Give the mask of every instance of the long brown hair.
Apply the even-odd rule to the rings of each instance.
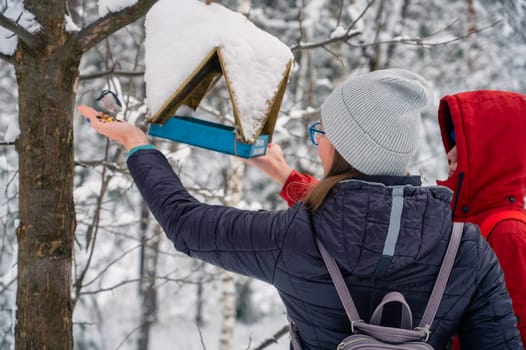
[[[305,206],[312,212],[318,209],[323,203],[326,197],[332,188],[341,181],[363,175],[364,174],[353,167],[334,149],[334,157],[332,165],[325,177],[315,186],[311,189],[304,200]]]

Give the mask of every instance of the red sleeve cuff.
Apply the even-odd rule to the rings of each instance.
[[[280,196],[286,201],[289,206],[293,206],[296,202],[303,200],[306,195],[311,188],[318,183],[318,180],[312,176],[305,174],[300,173],[294,170],[293,170],[288,177],[284,184],[280,193]]]

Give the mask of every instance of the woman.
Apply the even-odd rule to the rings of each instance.
[[[148,144],[146,136],[138,129],[126,123],[106,123],[96,118],[97,112],[83,105],[78,108],[97,131],[123,144],[129,152],[128,166],[136,184],[154,215],[177,250],[229,270],[266,281],[276,287],[286,307],[288,316],[296,326],[303,349],[335,349],[341,340],[350,334],[351,327],[315,243],[316,236],[338,263],[361,316],[366,322],[386,292],[397,291],[405,295],[417,323],[421,317],[434,283],[451,233],[450,190],[442,187],[421,188],[419,177],[406,176],[406,167],[417,142],[420,112],[429,102],[429,93],[422,77],[404,70],[382,70],[349,79],[335,89],[321,107],[321,122],[311,129],[325,175],[305,200],[285,211],[256,212],[200,203],[187,192],[163,155]],[[432,327],[429,342],[436,349],[443,349],[457,329],[465,346],[472,349],[520,349],[521,345],[502,273],[494,254],[473,226],[467,224],[450,279]],[[385,258],[384,247],[388,231],[399,233],[393,255]],[[401,195],[394,206],[394,194]]]

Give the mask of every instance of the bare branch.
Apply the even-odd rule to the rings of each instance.
[[[342,17],[343,14],[344,0],[340,0],[340,4],[339,6],[337,20],[336,27],[339,27]]]
[[[356,19],[353,20],[353,21],[349,26],[346,34],[349,34],[352,28],[356,27],[355,26],[358,22],[365,14],[373,4],[376,1],[374,0],[370,0],[372,1],[368,1],[367,5]]]
[[[144,76],[145,71],[129,71],[113,70],[109,70],[109,71],[87,74],[80,75],[79,80],[81,81],[92,80],[100,78],[104,78],[110,76],[114,76],[135,77],[140,77]]]
[[[404,38],[366,43],[352,44],[348,42],[350,38],[357,36],[362,33],[356,32],[350,33],[329,39],[311,43],[297,44],[290,47],[292,51],[313,49],[323,47],[330,44],[338,42],[342,42],[354,48],[361,48],[383,44],[399,43],[409,45],[413,45],[425,47],[432,47],[448,45],[454,42],[462,40],[482,31],[486,30],[499,24],[503,20],[500,20],[487,26],[470,30],[465,34],[443,41],[428,41],[432,36],[409,38]]]
[[[140,0],[134,5],[126,8],[118,12],[110,13],[94,22],[83,29],[78,34],[78,43],[81,51],[84,52],[88,50],[97,43],[103,40],[116,31],[142,17],[158,0]]]
[[[324,46],[322,48],[328,52],[332,55],[339,61],[342,66],[345,66],[345,63],[341,56],[335,52]]]
[[[452,43],[458,41],[465,39],[475,34],[483,31],[495,26],[503,20],[500,20],[496,22],[487,26],[481,28],[471,29],[466,33],[462,35],[446,40],[440,41],[426,41],[426,39],[429,40],[430,36],[419,38],[421,37],[411,38],[405,38],[383,41],[368,43],[353,44],[345,43],[352,47],[364,47],[377,45],[382,44],[400,43],[408,45],[412,45],[426,47],[434,47],[447,45]]]
[[[0,53],[0,59],[4,60],[4,61],[13,65],[14,65],[15,62],[13,56],[7,55]]]
[[[270,345],[276,344],[278,339],[289,332],[289,325],[285,325],[275,333],[269,338],[265,340],[255,348],[253,349],[256,350],[261,350],[265,348]]]
[[[115,163],[104,160],[99,160],[101,161],[75,161],[75,166],[80,166],[86,168],[95,168],[101,166],[102,166],[116,172],[124,174],[129,174],[129,172],[126,167],[120,167],[116,164]]]
[[[135,328],[126,335],[125,337],[119,344],[116,348],[115,350],[119,350],[120,349],[122,345],[124,345],[131,336],[137,331],[141,329],[144,325],[145,324],[141,324]]]
[[[314,43],[307,43],[301,44],[301,38],[303,37],[302,22],[302,17],[301,15],[302,11],[300,11],[298,20],[300,25],[300,32],[301,34],[300,43],[292,46],[291,51],[314,49],[315,48],[323,47],[332,43],[341,42],[346,42],[352,38],[361,34],[361,32],[357,31],[352,31],[358,22],[365,14],[372,5],[375,0],[369,0],[367,5],[360,14],[347,28],[344,34],[339,36],[333,37],[329,39],[320,42]]]
[[[87,295],[91,295],[108,292],[111,292],[119,288],[132,283],[140,283],[142,278],[133,278],[135,279],[130,279],[119,282],[111,286],[107,287],[100,287],[99,289],[93,290],[81,291],[80,294],[82,296]],[[164,285],[164,283],[172,282],[187,285],[195,285],[198,283],[202,283],[203,281],[198,282],[191,280],[183,278],[171,278],[166,275],[164,276],[156,276],[155,279],[157,281],[162,281]],[[204,282],[208,283],[216,280],[216,276],[211,276],[210,278],[204,281]]]
[[[18,22],[21,16],[15,21],[9,18],[2,13],[0,13],[0,25],[17,35],[20,40],[30,47],[34,49],[37,45],[37,40],[36,36],[27,30],[22,26]]]
[[[6,142],[0,142],[0,146],[8,146],[15,145],[15,141],[10,141]]]
[[[331,38],[323,41],[312,43],[298,44],[291,46],[291,51],[305,50],[317,48],[334,43],[339,42],[346,42],[350,39],[362,33],[358,32],[348,32],[343,35]]]
[[[138,244],[140,245],[135,246],[128,250],[124,252],[119,256],[109,263],[100,271],[99,271],[97,275],[91,279],[92,280],[83,284],[83,287],[87,287],[94,283],[115,264],[117,263],[134,251],[141,247],[142,244]]]
[[[0,286],[3,288],[1,289],[0,290],[0,295],[6,291],[11,285],[13,285],[16,280],[16,277],[14,278],[6,284],[0,283]]]
[[[204,342],[204,338],[202,333],[201,328],[198,322],[196,322],[196,324],[198,331],[201,344],[203,350],[206,350],[206,347]]]

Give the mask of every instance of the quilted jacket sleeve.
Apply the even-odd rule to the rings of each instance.
[[[476,280],[477,286],[476,291],[465,314],[458,330],[462,349],[523,349],[519,332],[516,327],[517,321],[514,315],[510,298],[505,286],[503,273],[495,254],[477,229],[476,241],[478,248],[478,268]]]
[[[241,210],[229,207],[201,203],[188,193],[164,156],[158,150],[139,150],[128,158],[128,167],[137,186],[152,212],[177,250],[228,270],[267,281],[272,282],[274,272],[291,219],[294,214],[293,210],[277,212],[257,212]]]

